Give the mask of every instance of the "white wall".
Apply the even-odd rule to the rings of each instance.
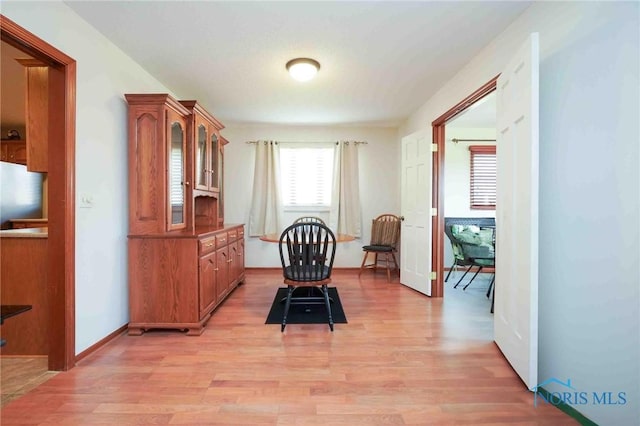
[[[495,145],[495,142],[462,142],[454,143],[451,139],[496,139],[496,128],[477,128],[455,127],[455,121],[452,125],[446,124],[445,129],[444,192],[444,217],[495,217],[495,210],[471,210],[470,205],[470,156],[469,145]],[[448,238],[445,234],[444,257],[445,267],[450,267],[453,261],[453,254]]]
[[[256,125],[234,126],[228,123],[222,133],[230,142],[225,148],[225,223],[248,223],[252,192],[255,146],[245,142],[259,139],[268,140],[309,142],[318,141],[356,140],[369,142],[365,145],[359,145],[360,192],[362,211],[363,237],[354,241],[339,244],[334,267],[359,267],[362,260],[362,244],[370,242],[370,220],[383,213],[392,213],[399,214],[399,192],[398,147],[395,143],[398,129],[383,127],[310,126]],[[247,267],[280,267],[280,261],[276,244],[261,241],[257,238],[247,237],[245,261]],[[292,220],[307,213],[299,212],[290,214],[284,218]],[[317,215],[326,219],[324,212]]]
[[[127,109],[123,94],[133,92],[171,92],[61,2],[2,2],[2,14],[49,43],[77,61],[76,156],[76,291],[75,295],[76,317],[76,355],[128,322],[127,252],[128,206],[127,181]],[[84,193],[94,198],[94,208],[80,208],[79,198]]]
[[[400,135],[409,134],[432,121],[500,72],[510,56],[532,31],[540,33],[540,215],[539,338],[539,381],[554,377],[564,380],[570,378],[574,387],[584,392],[626,392],[626,405],[605,406],[590,403],[573,407],[600,425],[636,425],[640,416],[640,278],[638,264],[640,257],[639,131],[640,79],[639,4],[630,2],[541,2],[533,5],[420,108],[401,129]],[[549,391],[563,391],[549,384]]]

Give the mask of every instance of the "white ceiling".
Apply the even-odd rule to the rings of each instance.
[[[446,123],[447,128],[496,128],[496,95],[494,91],[472,105],[467,109]]]
[[[66,1],[70,7],[173,91],[183,98],[197,99],[224,123],[349,124],[397,125],[418,108],[475,55],[529,6],[532,2],[495,1],[469,2],[398,2],[394,1],[358,2],[269,2],[157,1],[122,2]],[[285,71],[285,62],[301,56],[314,58],[321,63],[321,69],[315,80],[305,83],[294,82]]]

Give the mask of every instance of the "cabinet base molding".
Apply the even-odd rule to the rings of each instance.
[[[162,329],[170,329],[186,331],[186,336],[198,336],[202,334],[207,323],[211,317],[211,313],[197,323],[129,323],[128,328],[128,335],[133,336],[138,336],[149,330]]]

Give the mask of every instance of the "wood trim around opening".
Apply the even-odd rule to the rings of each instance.
[[[102,339],[80,353],[75,357],[76,364],[83,360],[117,338],[125,334],[127,330],[128,324],[125,324],[108,335]]]
[[[75,366],[75,139],[76,117],[76,61],[51,45],[4,16],[0,14],[0,39],[49,66],[49,156],[48,160],[49,204],[48,266],[49,340],[48,370],[67,370]]]
[[[432,297],[444,297],[444,291],[444,194],[444,170],[445,148],[445,124],[479,100],[496,90],[499,75],[493,78],[432,122],[433,143],[437,145],[437,150],[434,154],[433,175],[433,183],[432,206],[437,209],[438,215],[432,219],[432,265],[435,265],[436,279],[432,281]]]

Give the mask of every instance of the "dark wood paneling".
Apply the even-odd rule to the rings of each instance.
[[[0,333],[7,343],[1,350],[2,355],[45,355],[49,354],[48,329],[48,319],[47,268],[47,238],[13,238],[3,237],[0,242],[0,262],[1,266],[0,283],[0,299],[2,304],[15,305],[33,305],[31,310],[8,319],[4,323],[0,328]]]

